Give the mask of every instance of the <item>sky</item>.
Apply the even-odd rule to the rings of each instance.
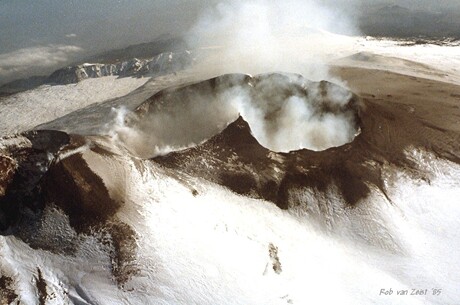
[[[149,41],[163,33],[175,34],[181,32],[196,19],[196,15],[201,9],[203,3],[199,1],[173,0],[164,1],[130,0],[44,0],[37,1],[26,0],[0,0],[0,54],[31,46],[51,44],[76,44],[92,50],[98,50],[110,47],[117,47],[141,41]]]
[[[221,2],[232,3],[245,2],[240,0],[82,0],[0,0],[0,84],[29,74],[46,73],[51,69],[65,65],[74,60],[106,50],[124,47],[132,44],[152,41],[161,34],[179,35],[185,33],[196,24],[199,17]],[[335,13],[346,12],[353,18],[354,13],[359,13],[367,5],[374,5],[381,0],[318,0],[316,1]],[[426,0],[382,0],[388,2],[433,11],[460,5],[458,0],[440,0],[436,1]],[[295,1],[308,3],[314,0],[299,0]]]

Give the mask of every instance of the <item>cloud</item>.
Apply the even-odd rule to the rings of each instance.
[[[65,35],[67,38],[73,38],[78,36],[74,33],[69,34]]]
[[[71,45],[49,45],[47,46],[38,46],[20,49],[9,53],[0,54],[0,78],[2,83],[36,73],[49,73],[50,71],[68,63],[84,50],[79,47]]]

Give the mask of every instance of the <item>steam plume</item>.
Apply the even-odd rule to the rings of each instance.
[[[210,138],[221,131],[241,114],[248,122],[255,138],[264,146],[274,151],[285,152],[305,148],[313,150],[322,150],[350,142],[357,134],[356,109],[352,95],[348,90],[326,82],[315,83],[307,81],[299,75],[287,74],[266,74],[253,77],[240,74],[234,74],[223,76],[186,87],[168,91],[155,96],[143,106],[145,113],[141,115],[128,112],[124,109],[115,110],[114,124],[110,128],[112,136],[122,140],[134,154],[144,157],[149,157],[196,145]]]
[[[307,1],[291,0],[281,2],[272,0],[252,0],[248,1],[223,1],[206,11],[191,30],[188,36],[188,42],[192,49],[206,49],[203,67],[208,71],[216,75],[226,73],[246,73],[253,74],[282,71],[300,73],[314,80],[330,79],[325,64],[324,54],[331,44],[337,44],[336,35],[324,32],[356,32],[354,26],[343,16],[311,0]]]

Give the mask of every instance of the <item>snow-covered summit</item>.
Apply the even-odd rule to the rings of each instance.
[[[77,83],[82,80],[90,78],[97,78],[107,76],[118,76],[122,77],[133,76],[144,76],[142,75],[156,76],[173,72],[184,68],[193,62],[192,52],[186,52],[176,53],[169,52],[162,53],[152,58],[146,59],[142,59],[134,58],[129,60],[112,63],[85,63],[78,65],[66,67],[58,70],[51,74],[45,83],[60,84],[64,84]]]

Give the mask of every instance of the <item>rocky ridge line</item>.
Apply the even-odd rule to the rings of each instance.
[[[77,83],[85,79],[92,78],[97,78],[107,76],[118,76],[122,77],[152,75],[156,76],[173,72],[184,68],[193,62],[192,52],[188,51],[178,53],[169,52],[160,54],[150,59],[142,59],[134,58],[126,61],[122,61],[114,63],[86,63],[74,66],[71,66],[57,70],[48,77],[45,83],[54,84],[66,84]]]

